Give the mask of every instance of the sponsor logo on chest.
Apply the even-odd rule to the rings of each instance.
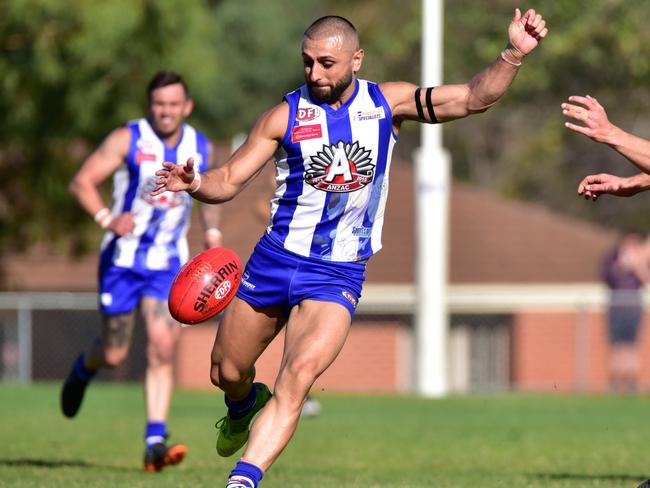
[[[292,138],[291,136],[292,143],[297,143],[306,140],[320,138],[322,137],[322,128],[320,124],[314,124],[312,125],[307,125],[297,126],[292,129]]]
[[[302,142],[301,141],[320,138],[323,136],[323,132],[321,124],[317,123],[309,123],[320,117],[322,110],[318,107],[298,107],[296,114],[297,125],[292,130],[291,137],[292,143]]]
[[[156,151],[154,143],[148,140],[144,139],[138,140],[136,145],[135,160],[135,164],[141,164],[148,161],[155,162],[157,159]]]
[[[300,122],[306,122],[311,121],[315,119],[320,116],[321,110],[319,107],[298,107],[296,115],[296,119]]]
[[[383,107],[378,107],[374,109],[367,111],[358,111],[351,114],[351,120],[357,122],[369,121],[381,119],[385,119],[385,113]]]

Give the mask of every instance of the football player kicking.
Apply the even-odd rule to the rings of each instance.
[[[406,82],[374,83],[356,78],[364,58],[355,27],[343,17],[329,16],[318,19],[306,29],[302,41],[302,57],[306,84],[285,96],[284,101],[259,117],[246,141],[221,168],[199,175],[190,159],[182,168],[166,162],[158,174],[156,196],[166,191],[187,191],[195,198],[206,203],[221,203],[233,198],[280,148],[284,156],[277,160],[277,188],[271,203],[271,220],[247,264],[237,296],[230,305],[216,335],[212,353],[211,381],[225,392],[227,415],[218,422],[217,452],[223,456],[231,456],[247,443],[246,449],[227,479],[227,488],[255,488],[294,434],[303,404],[312,384],[334,361],[345,342],[362,289],[367,260],[381,248],[381,232],[388,189],[388,179],[392,150],[402,123],[409,120],[427,123],[445,122],[486,111],[504,95],[526,57],[548,33],[543,17],[531,9],[522,15],[518,8],[508,27],[509,41],[494,62],[465,84],[421,88]],[[254,382],[256,360],[282,328],[286,327],[284,354],[272,394],[265,384]]]

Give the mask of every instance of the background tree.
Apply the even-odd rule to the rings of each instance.
[[[0,250],[23,249],[38,241],[56,244],[62,252],[79,253],[94,248],[100,232],[67,194],[67,182],[88,154],[112,128],[142,114],[146,108],[144,88],[151,75],[159,69],[176,69],[186,77],[197,105],[191,121],[214,138],[226,141],[231,135],[248,130],[257,114],[279,102],[279,97],[302,82],[300,38],[308,22],[329,12],[349,17],[357,26],[368,57],[360,76],[377,81],[403,79],[417,83],[420,79],[420,0],[302,0],[250,1],[114,0],[94,3],[81,0],[6,0],[0,4],[0,161]],[[595,171],[633,171],[612,151],[564,129],[559,105],[571,94],[591,94],[601,100],[615,124],[647,138],[650,129],[650,51],[649,11],[644,0],[538,0],[534,6],[545,15],[551,30],[542,47],[528,58],[515,84],[498,107],[477,118],[470,118],[443,126],[444,143],[452,154],[454,177],[476,183],[513,198],[533,200],[568,213],[620,228],[646,231],[649,217],[636,209],[650,196],[641,195],[633,200],[603,198],[597,205],[587,205],[575,196],[575,186],[583,174]],[[512,0],[454,0],[445,2],[444,82],[464,82],[496,57],[506,42],[506,26],[515,6],[528,7]],[[405,124],[396,156],[407,160],[418,143],[418,124]]]

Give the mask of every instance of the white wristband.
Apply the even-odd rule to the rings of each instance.
[[[99,223],[100,226],[104,229],[108,228],[108,227],[114,219],[113,215],[111,214],[109,214],[103,218]]]
[[[213,227],[205,230],[205,235],[208,236],[213,236],[219,238],[223,237],[222,236],[222,232],[217,228]]]
[[[197,171],[195,174],[194,178],[187,190],[190,193],[195,193],[200,188],[201,184],[201,174]]]
[[[108,208],[104,207],[97,212],[94,217],[95,222],[99,224],[103,229],[107,228],[113,220],[114,218],[111,212]]]
[[[505,62],[513,66],[518,67],[522,65],[522,63],[520,60],[518,63],[508,59],[507,58],[505,54],[505,50],[503,50],[502,52],[501,50],[500,56]]]
[[[99,211],[98,210],[94,216],[94,222],[99,223],[106,215],[110,214],[110,210],[106,207],[102,207]]]

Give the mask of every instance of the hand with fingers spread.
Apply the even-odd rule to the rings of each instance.
[[[530,9],[522,15],[520,9],[517,8],[508,30],[510,45],[522,55],[526,55],[533,51],[547,34],[548,30],[546,23],[542,16],[533,9]]]
[[[587,96],[570,96],[567,102],[561,104],[563,114],[570,119],[579,123],[565,122],[565,126],[570,130],[584,135],[597,142],[607,144],[643,172],[632,177],[623,177],[602,173],[585,177],[579,184],[578,193],[588,199],[596,200],[601,194],[608,194],[624,197],[632,196],[640,192],[650,189],[650,141],[627,132],[610,122],[605,110],[595,97]]]
[[[177,192],[186,190],[190,190],[194,182],[194,191],[199,187],[195,182],[198,174],[194,170],[194,159],[190,157],[184,165],[179,165],[168,162],[163,162],[163,169],[156,171],[155,175],[158,177],[156,181],[157,186],[151,193],[152,197],[168,191]]]
[[[579,96],[573,96],[569,97],[568,102],[561,105],[562,110],[564,115],[569,118],[581,123],[582,125],[566,121],[565,126],[572,131],[580,133],[588,137],[597,142],[606,143],[612,143],[614,133],[616,132],[616,126],[609,121],[605,110],[596,98],[586,95],[585,97]]]

